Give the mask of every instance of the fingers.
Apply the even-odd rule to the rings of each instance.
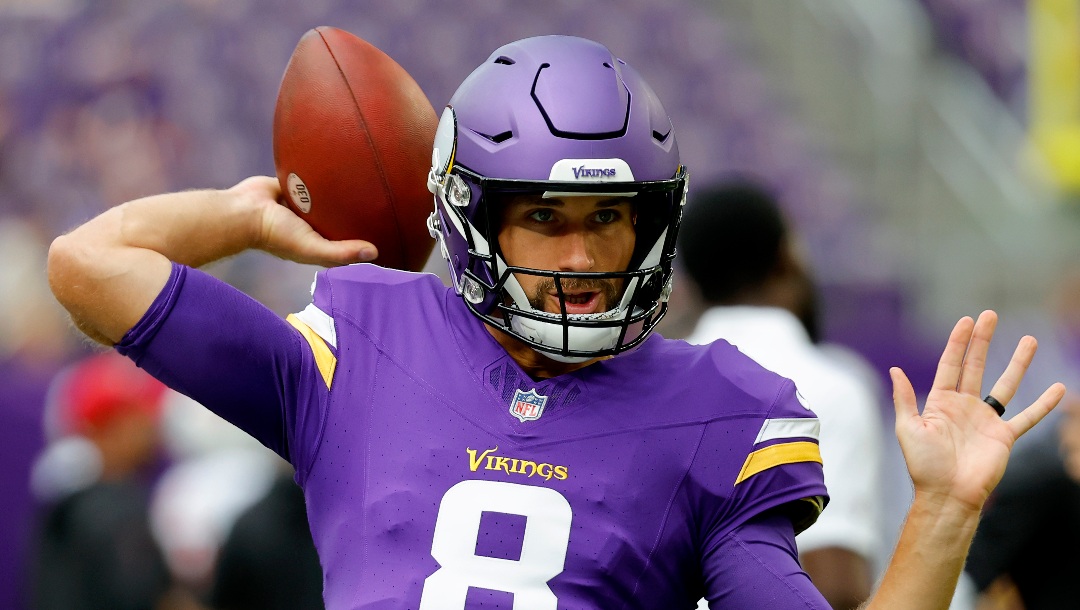
[[[955,391],[972,395],[979,395],[985,368],[986,358],[997,322],[997,313],[988,310],[983,312],[974,323],[970,317],[962,317],[954,327],[939,363],[933,384],[933,389]]]
[[[958,392],[981,397],[981,389],[986,362],[986,358],[997,322],[997,316],[995,312],[987,310],[981,313],[974,326],[964,358],[960,377],[956,387]]]
[[[893,385],[893,399],[897,422],[919,415],[916,395],[912,385],[904,372],[898,367],[892,367],[890,370],[890,375]]]
[[[955,391],[960,378],[964,361],[964,357],[972,332],[974,323],[970,317],[965,316],[959,320],[952,330],[945,348],[942,354],[932,386],[933,389]]]
[[[1020,437],[1045,417],[1062,399],[1065,393],[1065,386],[1061,383],[1056,383],[1049,388],[1031,405],[1007,421],[1016,438]]]
[[[1033,358],[1037,348],[1037,342],[1032,336],[1025,336],[1020,341],[1006,369],[988,393],[1006,406],[1013,398]]]

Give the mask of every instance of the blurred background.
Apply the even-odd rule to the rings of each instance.
[[[47,443],[42,412],[54,374],[93,350],[75,335],[48,291],[43,266],[50,239],[115,204],[163,191],[232,185],[250,174],[272,174],[271,123],[277,87],[292,49],[306,29],[328,24],[353,32],[384,50],[412,74],[438,110],[465,76],[502,43],[541,33],[575,34],[598,40],[638,69],[657,91],[671,116],[693,187],[727,176],[753,177],[780,193],[820,284],[824,338],[858,352],[884,381],[888,366],[903,366],[918,389],[928,387],[941,345],[955,319],[993,307],[1003,316],[999,334],[1008,351],[1024,333],[1040,337],[1039,378],[1024,384],[1032,392],[1079,375],[1080,333],[1080,0],[669,0],[517,1],[349,0],[0,0],[0,464],[0,608],[26,608],[26,568],[40,498],[31,493],[30,471]],[[312,270],[251,253],[217,264],[212,271],[284,314],[304,308]],[[692,293],[679,289],[663,334],[678,338],[692,327],[696,306]],[[158,474],[179,457],[164,450]]]

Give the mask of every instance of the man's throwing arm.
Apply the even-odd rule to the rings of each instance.
[[[110,345],[117,343],[143,316],[171,275],[171,262],[197,267],[248,249],[262,249],[287,260],[329,266],[372,260],[377,253],[370,243],[358,240],[334,242],[324,239],[287,208],[278,204],[280,190],[274,178],[260,176],[247,179],[229,189],[178,192],[139,199],[111,209],[53,241],[48,260],[49,281],[56,298],[70,313],[77,327],[96,341]]]

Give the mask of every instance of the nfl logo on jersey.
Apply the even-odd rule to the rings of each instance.
[[[517,390],[511,402],[510,409],[510,413],[522,422],[535,420],[539,419],[543,412],[548,397],[537,394],[536,391],[531,389],[527,393],[521,390]]]

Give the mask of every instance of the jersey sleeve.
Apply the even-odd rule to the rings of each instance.
[[[773,509],[786,513],[794,525],[796,534],[810,527],[818,519],[828,502],[820,447],[821,423],[791,381],[785,381],[766,419],[762,422],[734,484],[735,505],[754,514]]]
[[[811,526],[818,518],[828,501],[819,444],[820,422],[791,381],[785,380],[772,407],[760,426],[734,482],[732,510],[735,522],[741,522],[751,515],[771,510],[787,513],[792,520],[796,535]]]
[[[793,527],[787,516],[774,512],[768,512],[752,518],[730,532],[704,556],[705,572],[705,596],[711,608],[805,608],[826,610],[830,607],[800,566]]]
[[[821,425],[815,414],[804,405],[793,384],[770,373],[768,377],[759,376],[753,381],[760,386],[773,386],[771,403],[763,402],[739,415],[711,422],[706,429],[691,478],[701,486],[694,493],[703,495],[698,499],[702,553],[709,554],[733,530],[757,516],[768,512],[786,515],[793,525],[795,533],[799,533],[815,522],[828,500],[824,482],[818,438]],[[754,400],[765,398],[763,391]]]
[[[170,387],[195,400],[249,434],[293,464],[299,472],[305,467],[322,427],[330,391],[310,341],[301,328],[287,322],[241,291],[199,270],[175,264],[169,280],[150,308],[117,346],[118,351]]]

